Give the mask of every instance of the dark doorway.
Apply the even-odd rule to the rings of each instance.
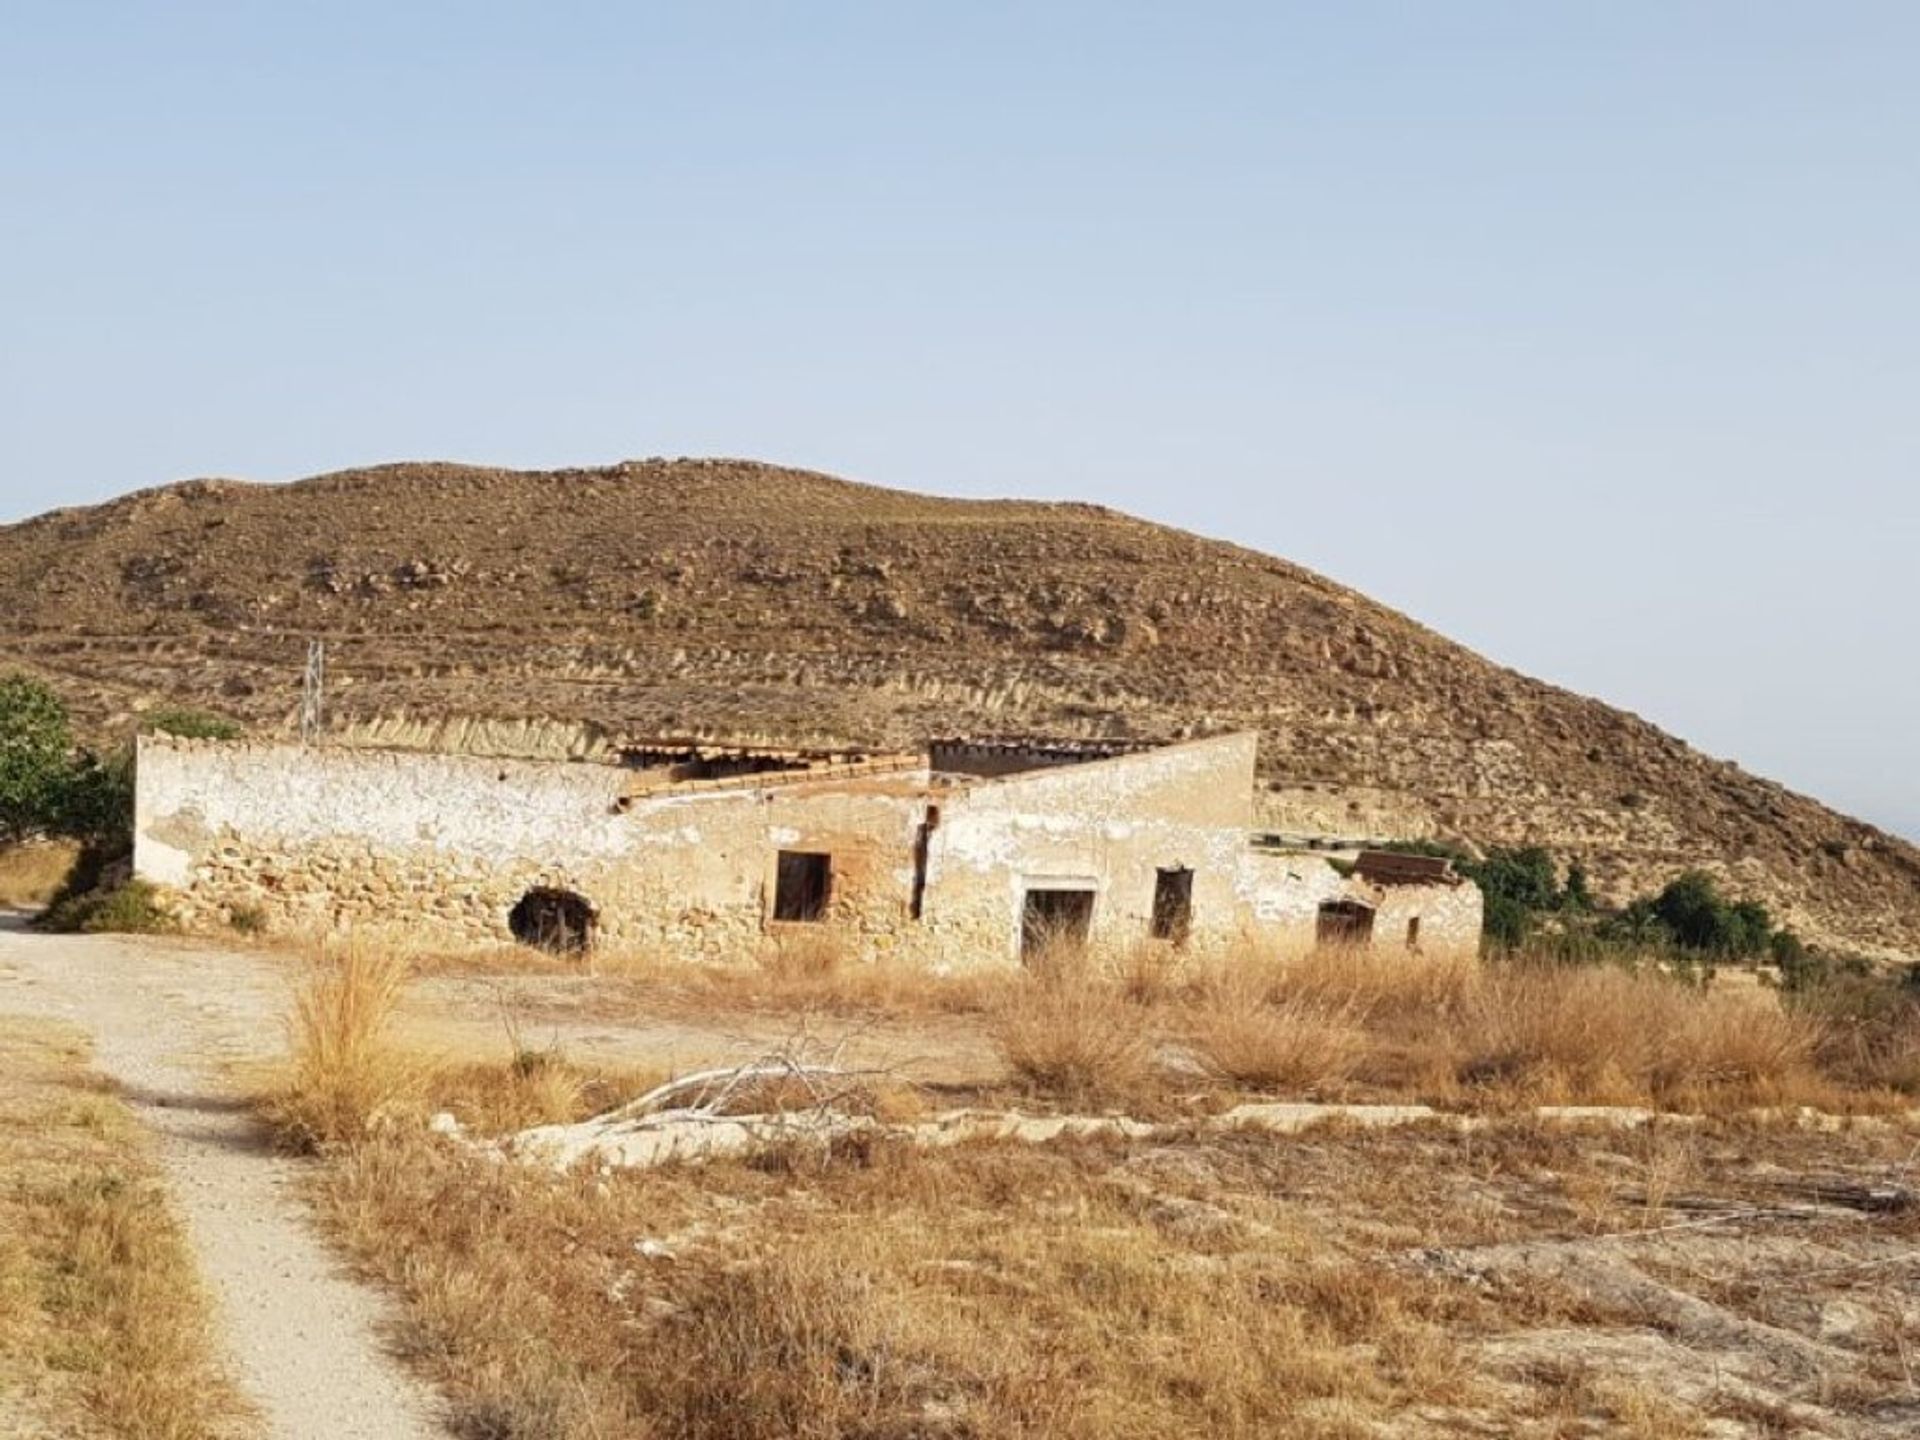
[[[1022,960],[1030,962],[1052,952],[1084,947],[1089,937],[1095,897],[1095,891],[1085,888],[1028,889],[1024,897],[1021,943]]]
[[[777,921],[813,922],[823,920],[827,913],[831,888],[831,857],[828,853],[814,852],[781,851],[778,857],[773,918]]]
[[[1328,946],[1356,946],[1369,944],[1372,938],[1375,914],[1372,908],[1355,901],[1335,901],[1322,904],[1319,909],[1317,931],[1318,943]]]
[[[1194,872],[1187,868],[1161,868],[1157,873],[1150,929],[1151,938],[1182,944],[1188,939],[1192,921],[1192,896]]]
[[[508,918],[511,934],[522,944],[555,953],[570,954],[585,951],[592,942],[595,912],[590,902],[576,893],[556,888],[536,888],[528,892],[511,910]]]

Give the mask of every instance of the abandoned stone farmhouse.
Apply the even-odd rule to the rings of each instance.
[[[461,947],[518,941],[564,950],[604,945],[730,958],[779,941],[831,934],[863,957],[895,955],[938,965],[1013,963],[1056,936],[1115,947],[1250,944],[1290,953],[1330,941],[1425,953],[1471,953],[1480,940],[1481,895],[1444,862],[1367,851],[1338,867],[1324,854],[1254,841],[1255,735],[1238,734],[1148,748],[1117,744],[939,741],[916,753],[804,752],[660,742],[622,750],[617,763],[519,760],[335,746],[143,738],[137,760],[135,873],[169,892],[185,920],[211,926],[241,914],[282,931],[403,924],[430,943]]]

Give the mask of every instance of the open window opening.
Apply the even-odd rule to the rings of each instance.
[[[1160,868],[1157,873],[1150,927],[1151,938],[1183,944],[1188,940],[1192,922],[1192,899],[1194,872],[1189,868]]]
[[[1376,911],[1362,903],[1344,900],[1323,903],[1318,910],[1317,939],[1322,946],[1362,946],[1371,943]]]
[[[831,895],[831,856],[822,852],[781,851],[778,856],[773,917],[776,921],[817,922],[825,919]]]
[[[1406,931],[1406,946],[1411,952],[1420,950],[1421,920],[1416,916],[1408,919]]]
[[[513,907],[508,916],[510,933],[521,944],[558,954],[576,954],[589,949],[593,939],[595,912],[590,902],[576,893],[558,888],[540,887],[528,891]]]
[[[1021,955],[1024,963],[1044,962],[1048,956],[1084,947],[1089,939],[1095,895],[1094,889],[1083,887],[1029,888],[1025,893],[1022,912]]]

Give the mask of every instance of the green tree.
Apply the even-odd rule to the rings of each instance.
[[[66,709],[50,687],[25,675],[0,676],[0,843],[14,843],[53,828],[58,821],[69,771],[72,737]]]
[[[1729,910],[1729,924],[1724,946],[1730,954],[1745,958],[1764,955],[1769,952],[1775,932],[1773,918],[1765,905],[1757,901],[1747,900],[1734,903]]]
[[[1733,958],[1745,958],[1767,954],[1774,935],[1773,917],[1764,905],[1755,901],[1730,902],[1722,896],[1714,879],[1703,871],[1689,871],[1672,881],[1651,903],[1651,910],[1672,934],[1675,942],[1684,949]]]
[[[132,749],[123,747],[103,757],[86,751],[73,763],[66,778],[54,828],[71,837],[105,849],[110,854],[124,853],[131,840],[134,808],[134,761]]]
[[[1716,950],[1722,947],[1730,926],[1728,908],[1711,876],[1698,870],[1686,872],[1667,885],[1652,902],[1653,913],[1671,932],[1677,944],[1691,950]]]

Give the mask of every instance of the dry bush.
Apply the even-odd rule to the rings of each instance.
[[[1405,1019],[1427,1026],[1437,1017],[1460,1011],[1475,993],[1482,976],[1481,962],[1471,956],[1423,956],[1392,950],[1321,947],[1292,962],[1279,974],[1280,994],[1301,996],[1352,1007],[1377,1021]]]
[[[1274,955],[1253,947],[1235,947],[1215,956],[1198,970],[1192,989],[1202,994],[1228,987],[1272,1001],[1307,1000],[1344,1009],[1373,1022],[1388,1022],[1407,1017],[1429,1025],[1435,1017],[1458,1011],[1474,995],[1481,976],[1481,963],[1470,957],[1430,957],[1358,947],[1323,946],[1299,955]]]
[[[1118,1104],[1147,1097],[1157,1084],[1153,1011],[1132,1003],[1110,986],[1081,977],[1072,979],[1056,969],[1052,978],[1036,978],[1008,988],[989,1018],[993,1037],[1011,1071],[1035,1091],[1069,1104]]]
[[[1666,1103],[1710,1104],[1722,1092],[1735,1101],[1823,1101],[1826,1087],[1815,1066],[1823,1037],[1823,1025],[1814,1017],[1787,1011],[1771,1001],[1725,997],[1688,990],[1681,1004],[1660,1012],[1668,1027],[1656,1039],[1648,1079],[1655,1097]]]
[[[834,979],[853,963],[849,955],[850,939],[831,927],[820,926],[803,929],[790,929],[773,937],[763,950],[760,967],[765,978],[776,985],[795,986],[821,985]]]
[[[36,909],[49,903],[60,892],[79,859],[80,847],[70,842],[30,842],[0,848],[0,908]]]
[[[1461,1078],[1469,1083],[1514,1091],[1526,1099],[1546,1103],[1636,1103],[1646,1098],[1643,1081],[1652,1053],[1656,1025],[1652,1009],[1679,999],[1679,988],[1651,990],[1623,971],[1604,969],[1567,969],[1513,965],[1485,977],[1453,1029]]]
[[[1461,1079],[1532,1101],[1570,1103],[1748,1104],[1826,1097],[1827,1089],[1814,1068],[1822,1030],[1816,1022],[1753,999],[1713,994],[1654,970],[1627,971],[1610,967],[1574,968],[1519,964],[1488,974],[1453,1029]]]
[[[1920,989],[1910,980],[1894,973],[1836,974],[1818,985],[1788,997],[1793,1012],[1814,1018],[1821,1026],[1819,1065],[1836,1083],[1860,1089],[1884,1089],[1900,1095],[1920,1095]]]
[[[1191,951],[1163,942],[1148,941],[1124,948],[1109,961],[1098,966],[1131,1002],[1141,1005],[1164,1005],[1176,1003],[1193,985],[1200,965]]]
[[[429,1068],[423,1065],[423,1104],[425,1109],[451,1113],[470,1129],[484,1135],[499,1134],[542,1125],[572,1123],[612,1109],[660,1084],[667,1076],[652,1068],[606,1066],[577,1062],[556,1049],[520,1049],[507,1061],[444,1061]]]
[[[411,973],[405,953],[353,940],[314,958],[308,978],[297,990],[289,1023],[289,1056],[285,1074],[266,1099],[263,1110],[284,1141],[301,1150],[359,1138],[382,1116],[403,1106],[417,1095],[419,1071],[387,1043],[385,1032]]]
[[[1213,1064],[1217,1072],[1256,1086],[1298,1087],[1324,1076],[1327,1081],[1351,1079],[1382,1095],[1413,1095],[1442,1103],[1456,1098],[1456,1055],[1447,1023],[1468,1006],[1481,980],[1480,965],[1470,957],[1426,957],[1348,947],[1323,947],[1298,956],[1275,956],[1253,947],[1235,947],[1199,962],[1185,990],[1186,1028],[1203,1060],[1207,1059],[1205,1035],[1214,1034],[1221,1049],[1247,1055],[1264,1048],[1278,1055],[1289,1039],[1283,1027],[1290,1026],[1318,1057],[1304,1066],[1270,1068]]]
[[[1191,1010],[1186,1029],[1194,1050],[1212,1074],[1241,1085],[1319,1097],[1339,1093],[1353,1076],[1370,1044],[1354,1005],[1301,996],[1273,1000],[1259,988],[1230,982],[1216,985]]]

